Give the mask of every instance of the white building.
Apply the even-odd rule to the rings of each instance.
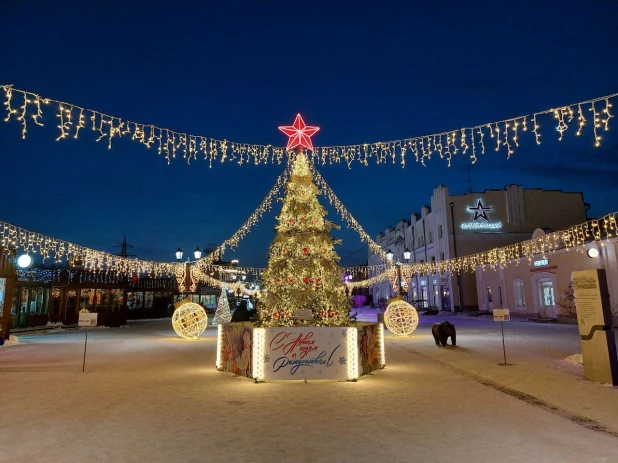
[[[394,228],[390,226],[376,237],[376,241],[385,251],[392,250],[395,261],[404,262],[404,252],[407,248],[411,253],[410,262],[415,263],[437,261],[459,257],[530,239],[535,229],[540,228],[559,230],[586,221],[586,208],[582,193],[568,193],[554,190],[526,189],[519,185],[508,185],[502,190],[486,190],[481,193],[468,193],[460,195],[451,195],[447,187],[441,185],[434,189],[429,205],[422,206],[420,213],[412,213],[409,221],[403,218]],[[477,295],[477,284],[474,274],[465,274],[458,277],[448,274],[413,276],[405,288],[408,300],[418,301],[419,308],[428,306],[442,310],[459,310],[462,305],[459,294],[460,290],[464,309],[475,309],[479,307]],[[394,296],[398,291],[393,289],[388,279],[369,288],[375,303],[380,299]],[[368,259],[368,266],[382,264],[381,257],[370,252]]]
[[[560,249],[540,255],[531,262],[526,258],[520,259],[517,265],[510,265],[502,269],[492,269],[486,265],[477,267],[476,272],[477,291],[480,309],[489,311],[495,308],[509,308],[512,316],[527,318],[557,318],[561,315],[558,303],[564,291],[568,289],[573,271],[593,269],[605,269],[613,314],[618,315],[618,238],[611,238],[606,241],[589,243],[567,249]]]

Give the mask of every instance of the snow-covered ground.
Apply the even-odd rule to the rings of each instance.
[[[82,373],[84,331],[60,331],[21,337],[13,348],[0,347],[0,462],[36,461],[47,462],[333,462],[337,461],[432,462],[606,462],[618,460],[618,389],[583,380],[583,367],[566,358],[580,352],[576,326],[519,322],[504,323],[508,368],[497,365],[503,360],[500,324],[484,318],[447,317],[457,326],[459,348],[436,348],[430,330],[431,324],[446,317],[424,315],[414,336],[403,338],[386,335],[387,368],[355,382],[256,383],[215,370],[216,329],[210,327],[198,341],[184,341],[175,336],[168,320],[132,322],[128,328],[89,331],[86,373]]]

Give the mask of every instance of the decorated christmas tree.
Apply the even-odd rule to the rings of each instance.
[[[337,265],[339,258],[333,246],[341,242],[330,235],[331,228],[340,228],[324,218],[328,212],[320,205],[317,196],[320,192],[313,181],[307,158],[304,152],[300,152],[293,161],[293,165],[291,177],[285,188],[285,192],[281,214],[277,217],[276,236],[270,246],[268,266],[262,277],[265,293],[258,307],[259,318],[257,324],[269,327],[303,325],[336,326],[346,325],[349,321],[350,304],[346,296],[343,281],[343,269]]]
[[[226,288],[223,285],[221,292],[218,302],[216,311],[212,323],[213,327],[214,326],[225,323],[230,323],[232,316],[229,305]]]

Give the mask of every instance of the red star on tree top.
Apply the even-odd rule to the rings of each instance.
[[[293,126],[279,126],[279,130],[286,134],[289,138],[286,149],[289,150],[298,146],[313,150],[313,145],[311,139],[311,137],[321,128],[313,126],[306,126],[300,114],[297,114]]]

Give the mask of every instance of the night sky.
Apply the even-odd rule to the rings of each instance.
[[[618,1],[535,1],[281,2],[231,1],[182,2],[73,1],[5,1],[0,2],[0,83],[131,120],[195,134],[239,142],[284,145],[288,138],[277,130],[278,125],[290,125],[299,111],[308,124],[322,127],[312,141],[318,146],[354,144],[412,137],[500,120],[617,92]],[[178,245],[187,251],[220,243],[235,232],[272,186],[284,166],[219,164],[210,169],[206,161],[168,163],[153,150],[127,140],[116,141],[111,151],[90,132],[56,143],[56,115],[52,109],[45,113],[45,129],[30,125],[27,139],[22,141],[18,122],[0,123],[1,189],[0,220],[89,247],[116,253],[125,233],[134,253],[144,259],[171,260]],[[561,143],[550,117],[542,122],[543,143],[539,147],[526,140],[511,159],[489,150],[470,170],[472,190],[499,189],[517,182],[525,187],[582,191],[594,217],[618,210],[617,176],[618,118],[612,119],[601,148],[595,149],[590,127],[577,139],[575,122]],[[428,203],[434,187],[442,183],[458,194],[468,190],[468,161],[460,156],[449,169],[444,162],[433,158],[426,169],[411,160],[403,170],[399,165],[327,165],[319,169],[336,193],[372,237]],[[265,266],[268,246],[274,235],[276,206],[236,250],[225,257],[239,259],[242,265]],[[344,266],[366,263],[368,252],[353,231],[344,228],[336,234],[344,240],[337,250]],[[333,209],[328,218],[341,222]]]

